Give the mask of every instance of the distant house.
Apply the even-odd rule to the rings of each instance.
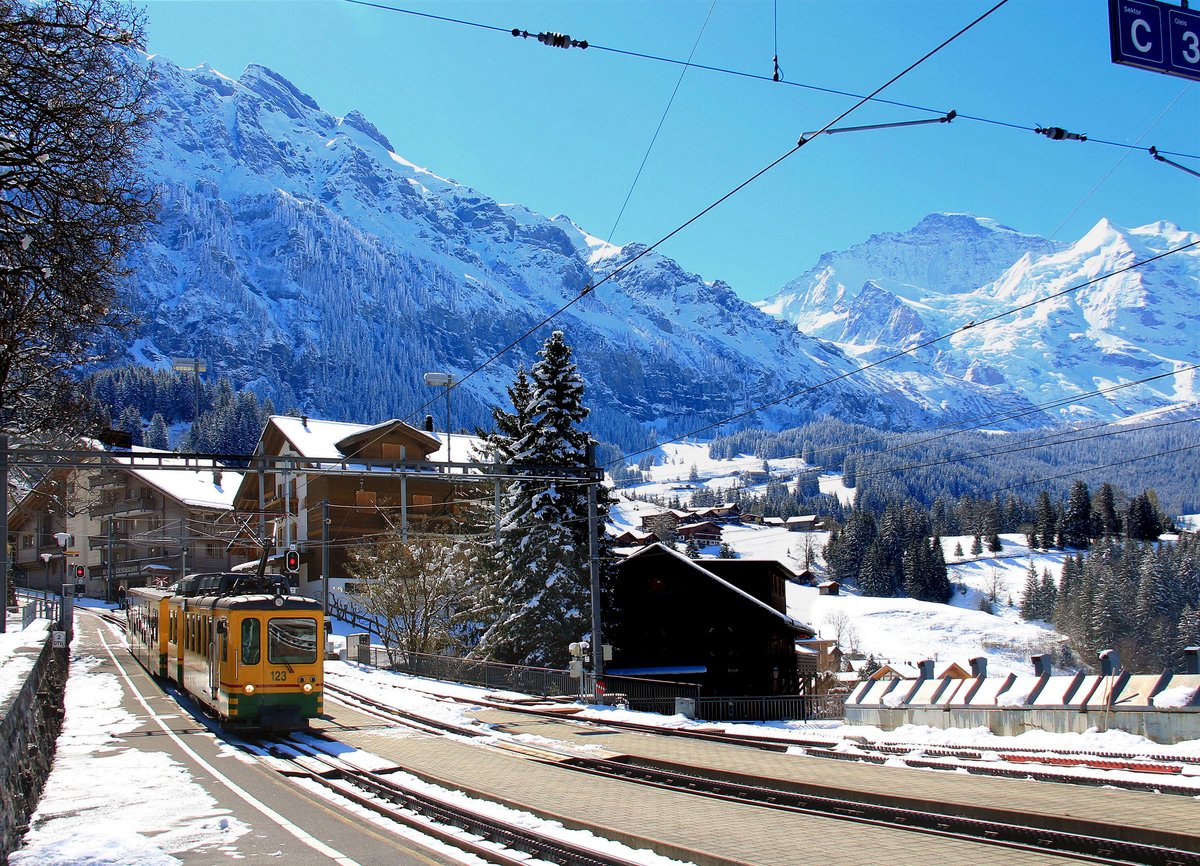
[[[818,584],[819,595],[830,596],[836,596],[840,595],[840,590],[841,584],[835,580],[827,580]]]
[[[612,544],[616,547],[628,547],[643,546],[657,541],[657,536],[649,532],[638,532],[634,530],[627,530],[612,537]]]
[[[617,564],[610,594],[614,609],[619,611],[605,633],[613,647],[613,658],[607,669],[612,675],[654,669],[657,677],[699,683],[703,695],[764,695],[797,693],[801,686],[795,641],[815,638],[815,629],[786,615],[785,586],[792,573],[778,562],[761,560],[694,560],[655,542]]]
[[[773,528],[784,528],[786,525],[784,518],[774,517],[764,517],[762,520],[762,525]]]
[[[818,526],[818,519],[816,515],[791,516],[785,519],[784,524],[789,531],[796,532],[810,532],[816,530]]]
[[[676,531],[682,539],[693,539],[700,545],[720,544],[722,537],[722,527],[713,521],[702,521],[694,523],[680,524]]]
[[[691,512],[685,510],[670,509],[640,516],[640,526],[643,531],[650,532],[663,528],[676,529],[680,523],[689,522],[693,519]]]

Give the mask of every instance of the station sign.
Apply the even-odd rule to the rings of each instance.
[[[1200,11],[1190,10],[1158,0],[1109,0],[1111,57],[1114,63],[1142,68],[1189,79],[1200,81]]]

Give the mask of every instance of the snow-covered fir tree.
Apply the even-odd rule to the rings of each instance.
[[[492,602],[474,655],[515,663],[555,667],[566,663],[569,643],[587,636],[590,630],[590,601],[587,487],[571,480],[519,479],[510,482],[503,496],[496,548],[496,574],[488,597]],[[589,436],[579,427],[589,414],[583,403],[584,385],[562,332],[556,331],[546,341],[526,383],[520,374],[509,394],[514,403],[513,413],[496,413],[497,437],[490,447],[517,467],[584,467]],[[600,521],[604,520],[605,502],[600,503]]]

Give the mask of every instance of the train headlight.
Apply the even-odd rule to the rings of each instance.
[[[255,686],[251,683],[247,683],[244,688],[245,695],[253,695],[255,691]]]
[[[313,691],[313,687],[312,683],[305,683],[302,687],[302,689],[305,694],[309,694]]]

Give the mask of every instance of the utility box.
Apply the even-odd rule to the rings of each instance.
[[[371,656],[370,635],[365,633],[355,633],[347,636],[347,659],[369,666],[372,662]]]
[[[675,697],[675,713],[689,719],[694,719],[696,710],[696,702],[694,698],[682,697]]]

